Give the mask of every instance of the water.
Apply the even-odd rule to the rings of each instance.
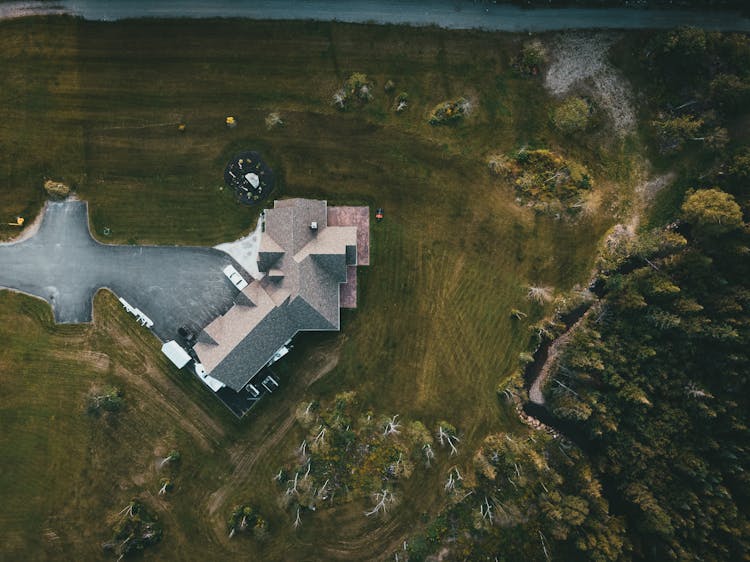
[[[462,0],[162,0],[61,0],[54,2],[0,2],[0,20],[28,15],[71,14],[91,20],[109,21],[122,19],[147,17],[174,18],[178,17],[197,18],[219,17],[265,19],[293,19],[366,23],[381,23],[419,25],[435,25],[446,28],[459,29],[475,28],[499,31],[541,31],[571,29],[630,29],[669,28],[684,25],[691,25],[710,30],[750,32],[750,19],[733,12],[614,8],[608,9],[583,9],[579,8],[526,10],[515,6]]]

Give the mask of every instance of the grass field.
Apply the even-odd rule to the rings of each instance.
[[[359,503],[314,514],[296,531],[278,505],[271,479],[301,435],[292,418],[299,401],[353,389],[374,411],[423,420],[430,428],[439,419],[451,420],[464,437],[458,463],[469,463],[473,449],[487,433],[518,424],[511,409],[498,402],[494,391],[513,364],[528,334],[526,325],[511,323],[509,309],[522,307],[534,319],[544,312],[525,301],[525,285],[539,282],[563,290],[587,279],[599,238],[627,205],[631,170],[638,149],[610,140],[602,130],[581,141],[560,140],[548,126],[549,99],[538,78],[520,77],[508,67],[522,37],[484,33],[318,23],[199,21],[92,23],[63,18],[0,22],[0,208],[7,218],[33,217],[43,202],[42,180],[47,176],[72,182],[79,197],[89,201],[96,236],[109,226],[111,242],[209,245],[234,239],[251,229],[258,212],[237,205],[222,184],[223,165],[235,151],[260,149],[280,179],[275,196],[321,197],[334,204],[365,204],[386,209],[386,221],[372,225],[371,266],[360,271],[359,309],[343,313],[342,333],[300,337],[294,352],[278,366],[286,386],[239,423],[194,379],[173,369],[159,352],[157,339],[131,321],[108,292],[97,296],[93,326],[54,326],[48,305],[28,297],[0,291],[0,498],[0,560],[101,558],[101,543],[109,538],[106,520],[136,495],[153,507],[165,524],[164,541],[143,558],[186,560],[229,559],[261,552],[267,560],[371,560],[386,557],[430,514],[440,509],[444,461],[408,481],[401,504],[385,519],[364,519]],[[602,201],[599,212],[572,222],[537,216],[515,204],[512,189],[488,176],[486,154],[525,145],[554,147],[584,162],[593,171]],[[233,505],[249,499],[269,518],[272,538],[261,548],[244,536],[228,541],[224,524]],[[330,96],[353,71],[363,71],[376,81],[375,99],[364,107],[340,113],[331,106]],[[85,414],[85,400],[90,388],[113,383],[124,390],[127,407],[111,423]],[[426,117],[435,103],[462,95],[471,98],[476,109],[463,124],[430,128]],[[173,495],[159,498],[157,460],[175,447],[182,452]],[[392,112],[393,94],[407,90],[411,107],[401,116]],[[279,111],[286,126],[268,131],[263,120],[270,111]],[[223,127],[227,114],[238,118],[236,130]],[[382,86],[390,78],[397,91],[386,96]],[[0,234],[7,239],[15,232],[2,226]]]

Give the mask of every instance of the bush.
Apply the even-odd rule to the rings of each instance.
[[[71,190],[69,186],[62,182],[53,181],[49,179],[44,182],[44,188],[47,193],[51,198],[58,199],[64,199],[69,195]]]
[[[157,518],[149,512],[146,506],[134,499],[128,507],[119,514],[119,518],[113,527],[112,541],[103,545],[104,550],[113,551],[122,558],[143,550],[147,547],[156,544],[161,540],[163,532]]]
[[[368,101],[372,99],[372,84],[365,73],[353,73],[347,80],[345,84],[345,89],[348,97],[355,97],[363,101]]]
[[[583,131],[590,125],[591,108],[585,100],[579,97],[569,97],[553,110],[551,117],[554,126],[564,134],[570,134]]]
[[[102,412],[108,412],[112,413],[121,410],[124,404],[123,396],[121,391],[114,387],[109,387],[100,392],[94,392],[89,396],[88,405],[88,413],[99,415]]]
[[[531,150],[522,149],[512,158],[499,154],[492,155],[488,162],[491,172],[499,176],[503,176],[513,181],[519,201],[541,212],[555,215],[565,210],[572,212],[581,207],[582,196],[593,187],[593,181],[587,169],[577,162],[565,159],[553,151],[543,149]]]
[[[366,103],[372,99],[372,91],[373,85],[366,74],[357,72],[352,74],[345,82],[342,88],[336,91],[333,95],[331,103],[341,110],[345,110],[352,100],[358,100],[362,103]]]
[[[394,104],[395,110],[398,114],[405,110],[408,106],[408,93],[402,92],[396,96]]]
[[[470,102],[465,98],[462,97],[455,100],[442,102],[434,107],[430,115],[429,122],[432,125],[445,124],[458,121],[469,113],[471,106]]]
[[[238,532],[242,532],[251,531],[253,535],[256,539],[264,539],[267,535],[267,525],[266,521],[255,508],[248,504],[244,504],[235,507],[228,522],[228,530],[231,536]]]
[[[512,63],[515,69],[525,74],[534,75],[538,74],[541,68],[546,63],[546,51],[540,41],[536,40],[525,43],[520,52],[515,58]]]

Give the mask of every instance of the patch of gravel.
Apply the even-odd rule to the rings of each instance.
[[[545,85],[554,95],[563,96],[576,87],[588,91],[612,120],[617,134],[621,136],[635,129],[636,118],[632,102],[632,95],[629,83],[608,61],[608,51],[618,38],[617,34],[603,33],[571,32],[558,35],[548,46],[548,52],[552,53],[550,65],[545,76]]]
[[[662,189],[670,184],[675,180],[676,176],[675,172],[669,172],[669,173],[653,177],[637,187],[637,190],[646,203],[650,202]]]
[[[260,244],[260,239],[262,235],[262,218],[259,217],[255,230],[248,235],[232,242],[219,244],[213,247],[228,254],[240,264],[253,278],[258,280],[263,278],[264,274],[259,271],[257,263],[257,257]]]

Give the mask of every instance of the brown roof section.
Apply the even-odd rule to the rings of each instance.
[[[328,226],[353,226],[357,227],[357,265],[362,266],[370,265],[370,259],[369,246],[370,240],[369,207],[363,206],[338,206],[336,207],[328,207],[327,212],[327,218]]]
[[[328,207],[327,218],[329,226],[354,226],[357,230],[357,266],[369,265],[370,261],[369,250],[370,233],[369,224],[369,207],[355,206]],[[340,286],[340,308],[352,309],[357,307],[357,272],[356,267],[349,266],[347,270],[347,281]]]

